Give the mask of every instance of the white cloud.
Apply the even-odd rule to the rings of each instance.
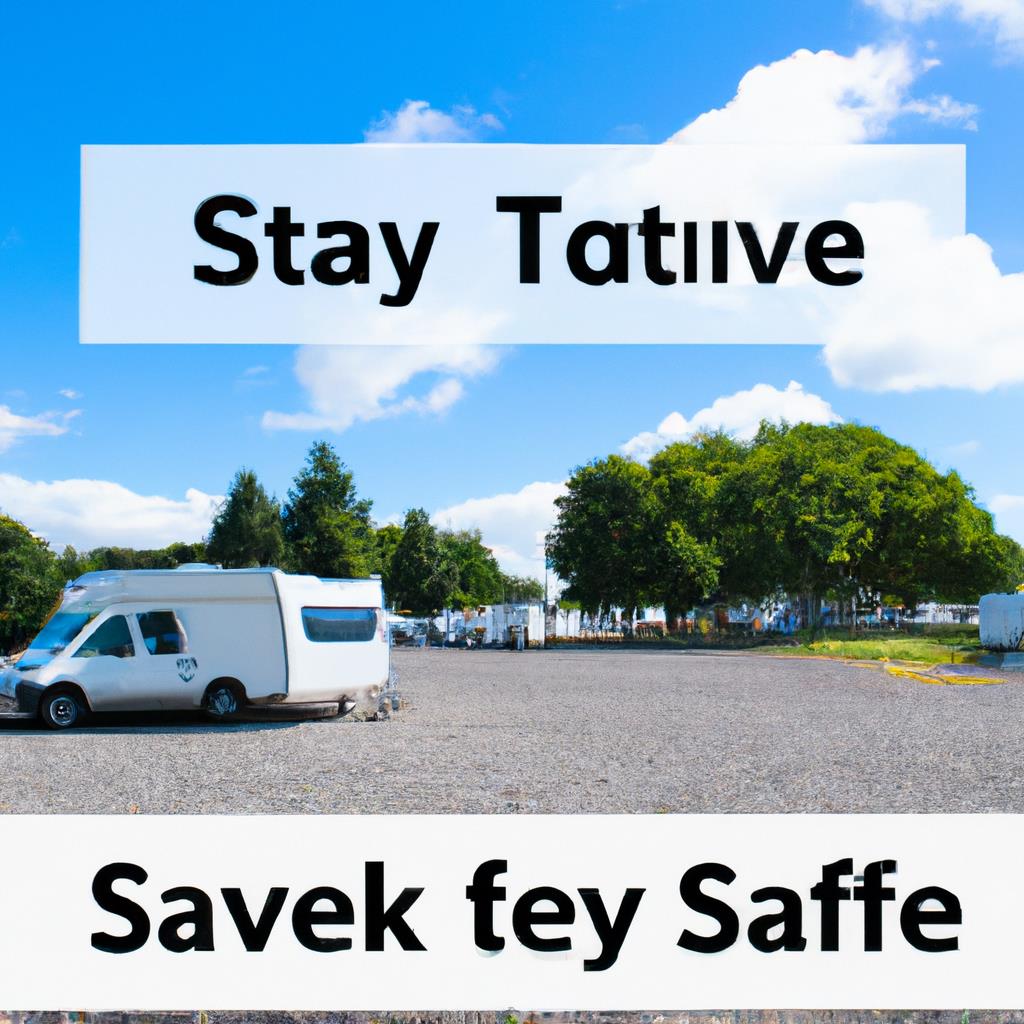
[[[888,16],[898,21],[919,23],[933,16],[948,15],[992,33],[997,43],[1007,51],[1024,55],[1024,2],[1020,0],[865,0],[870,5],[879,9]]]
[[[640,460],[647,460],[657,451],[674,442],[686,440],[697,432],[723,430],[745,440],[754,437],[762,420],[825,424],[843,421],[824,398],[806,391],[797,381],[790,381],[784,391],[763,383],[730,395],[717,398],[711,405],[699,410],[689,419],[678,412],[672,412],[662,420],[656,431],[639,433],[620,447],[624,453]]]
[[[58,394],[69,400],[75,400],[82,397],[81,393],[73,389],[67,388],[59,390]]]
[[[483,134],[503,129],[501,121],[492,113],[479,113],[474,107],[467,105],[456,105],[449,111],[434,109],[426,100],[406,100],[397,111],[384,111],[364,134],[365,142],[374,143],[466,142],[475,140]]]
[[[234,381],[235,390],[246,392],[268,387],[274,383],[269,366],[263,365],[256,365],[244,368]]]
[[[352,332],[367,337],[368,345],[315,345],[299,347],[294,366],[296,377],[307,393],[310,409],[296,412],[265,411],[261,423],[267,430],[330,430],[342,432],[354,423],[412,413],[441,415],[464,395],[464,381],[491,372],[504,354],[500,347],[483,345],[505,318],[501,313],[458,307],[432,308],[428,306],[414,311],[400,309],[393,321],[366,321]],[[409,394],[406,388],[413,379],[425,373],[441,376],[425,393]],[[432,343],[426,339],[444,337],[445,344]]]
[[[22,416],[14,413],[7,405],[0,405],[0,452],[4,452],[25,437],[36,436],[59,436],[67,432],[67,421],[79,414],[81,410],[72,410],[58,417],[57,414],[47,413],[33,417]]]
[[[986,503],[995,518],[995,524],[998,531],[1009,535],[1024,545],[1024,495],[999,494],[995,496]]]
[[[924,213],[913,205],[892,203],[850,208],[850,215],[875,240],[871,252],[871,271],[858,286],[858,302],[847,305],[825,328],[825,360],[836,382],[873,391],[909,391],[921,388],[950,387],[987,391],[1002,385],[1024,383],[1024,273],[1002,274],[992,258],[991,248],[975,234],[943,239],[933,236]]]
[[[1024,383],[1024,273],[1003,274],[995,263],[990,246],[975,234],[945,237],[933,232],[922,208],[910,204],[880,203],[851,206],[845,213],[870,239],[870,258],[854,302],[838,303],[822,317],[820,329],[826,363],[838,384],[876,391],[909,391],[922,388],[949,387],[986,391],[1005,384]],[[754,68],[744,76],[733,99],[725,107],[703,114],[669,141],[676,142],[859,142],[883,137],[897,117],[908,116],[970,124],[974,108],[943,96],[921,100],[909,94],[915,80],[935,62],[915,60],[905,46],[864,47],[849,57],[829,52],[800,51],[771,65]],[[959,0],[955,3],[930,3],[925,0],[878,0],[894,17],[917,18],[946,9],[967,19],[993,21],[1008,42],[1024,14],[1024,4],[1007,0]]]
[[[502,349],[478,344],[492,332],[501,317],[454,309],[435,317],[425,314],[419,318],[421,327],[437,328],[451,339],[451,344],[336,346],[307,346],[299,349],[295,363],[295,374],[308,395],[310,410],[295,412],[266,411],[261,422],[267,430],[324,430],[343,431],[357,421],[367,421],[410,413],[440,415],[458,401],[464,393],[464,381],[492,371],[502,357]],[[410,394],[405,390],[413,379],[427,373],[441,377],[421,394]]]
[[[909,96],[910,85],[936,62],[918,62],[903,45],[880,47],[864,46],[848,57],[828,50],[813,52],[801,49],[781,60],[751,69],[741,79],[735,96],[724,107],[705,112],[667,141],[674,143],[792,143],[829,144],[860,143],[881,138],[896,118],[908,114],[932,121],[970,124],[976,108],[943,95],[919,99]]]
[[[129,546],[141,548],[162,547],[176,541],[194,542],[201,539],[208,531],[212,518],[223,498],[190,487],[182,500],[153,495],[141,495],[119,484],[102,480],[72,479],[49,482],[27,480],[11,474],[0,474],[0,511],[24,523],[32,532],[44,537],[58,549],[69,543],[81,550],[103,545]]]
[[[473,499],[436,511],[431,519],[440,528],[465,529],[480,528],[483,541],[493,552],[505,572],[544,579],[544,536],[551,529],[556,517],[553,500],[565,492],[565,482],[546,482],[538,481],[527,485],[515,492]]]

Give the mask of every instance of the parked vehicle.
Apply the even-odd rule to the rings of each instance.
[[[390,648],[380,579],[326,580],[269,569],[224,570],[204,565],[161,571],[108,571],[87,573],[67,586],[60,605],[16,664],[0,672],[0,693],[16,698],[20,712],[37,713],[44,724],[55,729],[70,728],[88,711],[200,709],[219,719],[262,709],[285,713],[322,704],[333,713],[344,713],[362,705],[374,711],[390,679]]]

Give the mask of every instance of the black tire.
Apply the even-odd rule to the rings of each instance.
[[[67,690],[58,690],[46,694],[42,697],[39,707],[39,717],[43,724],[48,728],[55,730],[66,730],[71,728],[79,722],[83,716],[84,710],[80,701],[73,693]]]
[[[214,719],[222,721],[229,720],[238,714],[242,707],[242,702],[236,687],[228,683],[212,685],[206,696],[205,707],[207,714]]]

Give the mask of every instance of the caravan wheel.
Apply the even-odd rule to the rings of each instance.
[[[239,697],[234,687],[226,683],[213,686],[209,691],[206,698],[206,711],[212,717],[219,720],[228,719],[238,712],[240,705]]]
[[[72,693],[64,690],[44,695],[39,707],[39,715],[44,725],[54,730],[69,729],[78,722],[82,714],[82,709],[78,701]]]

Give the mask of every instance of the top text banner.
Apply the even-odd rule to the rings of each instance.
[[[943,244],[965,232],[965,153],[961,146],[776,146],[282,145],[274,146],[85,146],[82,152],[80,340],[87,343],[513,344],[534,343],[826,343],[833,334],[865,329],[923,288]]]

